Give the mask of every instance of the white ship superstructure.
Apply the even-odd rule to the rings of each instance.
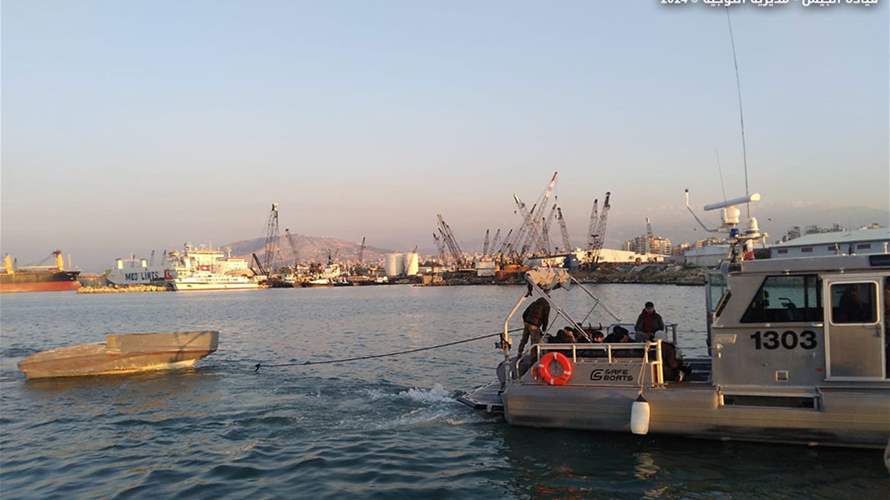
[[[211,247],[194,247],[187,244],[182,253],[176,252],[169,252],[170,260],[173,265],[170,282],[174,290],[217,290],[240,289],[254,289],[259,287],[257,281],[252,277],[246,260],[232,257],[229,250],[225,252]]]

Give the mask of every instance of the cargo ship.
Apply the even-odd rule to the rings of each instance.
[[[56,266],[27,266],[19,267],[15,266],[12,259],[9,255],[5,255],[3,260],[4,264],[3,269],[0,273],[0,293],[13,292],[67,291],[77,290],[80,286],[78,279],[80,271],[66,271],[64,267],[64,260],[60,251],[56,251],[52,254],[56,261]]]

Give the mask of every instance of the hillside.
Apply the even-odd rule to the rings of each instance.
[[[326,262],[329,251],[337,252],[337,260],[341,262],[357,262],[361,242],[351,242],[329,237],[317,237],[291,233],[296,249],[299,262]],[[233,255],[249,259],[252,253],[256,253],[261,259],[264,249],[264,238],[255,238],[253,239],[237,241],[223,246],[231,248]],[[385,254],[392,251],[376,247],[366,246],[364,254],[364,262],[369,264],[382,263]],[[285,236],[281,235],[279,239],[279,260],[283,263],[292,263],[294,259],[294,254]]]

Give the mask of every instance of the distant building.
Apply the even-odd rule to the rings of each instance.
[[[667,256],[659,254],[642,254],[630,251],[604,248],[600,250],[597,261],[599,263],[622,263],[626,264],[643,263],[664,262]],[[565,267],[566,256],[550,256],[548,257],[532,257],[527,260],[526,264],[531,267]],[[591,264],[591,253],[586,250],[575,250],[574,255],[575,259],[578,264],[587,265]]]
[[[729,259],[730,249],[729,245],[724,244],[722,245],[711,245],[695,248],[690,248],[683,253],[683,263],[690,266],[703,267],[714,267],[718,265],[723,261]]]
[[[672,251],[672,255],[677,256],[683,256],[688,251],[694,249],[699,249],[711,246],[719,245],[725,245],[725,242],[719,238],[705,238],[707,239],[698,240],[694,242],[683,242],[673,247]]]
[[[650,218],[646,217],[646,234],[638,236],[630,240],[625,241],[622,247],[623,251],[628,251],[640,254],[647,254],[672,255],[672,247],[670,239],[653,234]]]
[[[598,256],[598,262],[603,263],[634,263],[657,262],[665,262],[666,255],[650,253],[648,254],[625,250],[602,248]],[[590,264],[590,255],[589,251],[579,250],[575,252],[575,256],[579,263],[586,264]]]
[[[875,227],[871,225],[866,228],[849,231],[812,233],[790,240],[775,244],[770,247],[770,258],[783,258],[845,254],[864,254],[883,253],[890,250],[890,229],[883,227]]]
[[[840,224],[835,223],[830,226],[808,225],[802,229],[801,226],[793,226],[786,231],[781,240],[781,242],[790,241],[807,235],[814,234],[835,233],[847,231],[847,228],[840,225]]]
[[[624,242],[623,246],[623,250],[641,254],[648,254],[671,255],[672,251],[672,247],[670,239],[657,235],[653,233],[650,219],[646,217],[646,233]]]
[[[671,255],[672,251],[672,247],[671,240],[667,238],[655,235],[641,235],[629,240],[625,241],[622,250],[642,254],[647,254],[647,253],[663,255]]]

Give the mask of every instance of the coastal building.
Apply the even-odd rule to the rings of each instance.
[[[659,262],[664,262],[668,256],[662,254],[650,253],[641,253],[627,250],[603,248],[599,252],[597,262],[602,263],[636,263]],[[590,264],[591,256],[589,251],[583,250],[576,250],[575,257],[580,264]]]
[[[671,240],[653,233],[651,222],[647,216],[646,221],[646,233],[624,242],[622,250],[641,254],[671,255],[672,251]]]
[[[817,233],[812,233],[790,240],[772,245],[770,249],[770,258],[785,258],[847,254],[845,255],[883,253],[887,252],[890,245],[890,229],[872,225],[865,228],[849,231]]]
[[[839,224],[835,223],[830,226],[810,225],[803,227],[796,225],[788,229],[781,239],[781,242],[785,242],[811,234],[834,233],[847,231],[847,229]]]

